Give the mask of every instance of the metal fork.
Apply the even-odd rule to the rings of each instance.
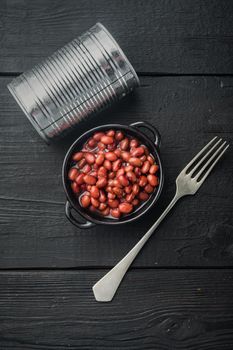
[[[195,156],[181,172],[176,179],[176,194],[166,209],[158,219],[140,240],[119,263],[93,286],[93,291],[96,301],[106,302],[111,301],[128,269],[133,261],[144,245],[164,218],[179,199],[184,196],[195,194],[207,177],[215,165],[222,156],[229,146],[225,140],[224,142],[216,136]]]

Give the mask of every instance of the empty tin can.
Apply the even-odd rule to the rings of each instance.
[[[101,111],[123,97],[139,85],[139,80],[135,71],[119,46],[111,35],[102,24],[98,23],[78,38],[69,43],[42,62],[13,80],[8,86],[8,88],[32,124],[45,141],[49,142],[54,139],[56,139],[88,117],[96,115]]]

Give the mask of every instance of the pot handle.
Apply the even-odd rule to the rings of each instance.
[[[152,132],[154,139],[153,141],[156,146],[159,147],[160,147],[161,142],[161,138],[160,134],[156,128],[151,124],[145,121],[140,121],[136,122],[129,125],[135,127],[139,128],[143,128],[147,129]]]
[[[66,216],[71,223],[75,226],[82,229],[90,228],[94,226],[95,226],[95,224],[91,222],[87,221],[83,223],[82,222],[78,222],[76,218],[72,215],[72,210],[73,208],[67,200],[65,207],[65,212]]]

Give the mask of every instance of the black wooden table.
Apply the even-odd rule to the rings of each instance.
[[[174,194],[176,175],[195,153],[215,135],[219,135],[233,142],[233,2],[225,0],[192,1],[88,0],[58,0],[54,1],[0,0],[0,247],[0,350],[47,349],[87,349],[98,350],[109,349],[160,350],[177,349],[233,350],[233,270],[233,159],[231,148],[196,196],[187,198],[180,202],[159,228],[133,264],[112,303],[96,303],[90,287],[136,243],[164,209]],[[160,130],[162,137],[161,153],[166,175],[164,189],[158,205],[139,221],[120,228],[99,227],[81,231],[70,224],[63,213],[65,200],[61,180],[61,166],[65,152],[76,136],[97,124],[109,122],[129,123],[144,119],[152,123]],[[13,78],[98,22],[103,22],[120,44],[139,74],[141,86],[136,92],[111,109],[82,126],[78,132],[56,145],[47,146],[34,130],[5,87]]]

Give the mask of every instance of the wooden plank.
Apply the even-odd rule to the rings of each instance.
[[[95,350],[112,349],[142,350],[140,349],[175,350],[181,349],[190,350],[231,350],[233,342],[233,311],[232,290],[233,286],[232,271],[226,270],[172,270],[168,271],[158,270],[130,271],[112,303],[97,303],[94,299],[91,289],[92,284],[103,275],[104,271],[14,272],[0,273],[0,346],[2,350],[49,349]]]
[[[172,198],[175,189],[174,182],[178,173],[197,151],[215,135],[221,135],[229,141],[233,140],[233,104],[232,100],[233,86],[233,78],[199,77],[158,77],[156,78],[143,78],[141,88],[135,93],[107,112],[81,126],[77,132],[56,145],[47,146],[35,132],[6,89],[6,84],[11,80],[4,78],[0,79],[0,199],[0,268],[55,267],[112,266],[132,247],[155,220]],[[165,181],[164,190],[159,202],[153,210],[138,222],[123,226],[111,228],[102,225],[89,230],[80,230],[72,226],[65,217],[64,212],[65,197],[63,192],[61,180],[61,169],[63,158],[67,149],[74,139],[84,131],[96,125],[114,122],[129,124],[138,120],[146,120],[154,124],[160,130],[162,137],[162,146],[161,151],[165,172]],[[135,262],[134,266],[154,267],[167,266],[233,266],[232,239],[233,227],[232,214],[233,204],[232,197],[233,189],[232,174],[233,168],[232,149],[226,155],[196,196],[183,199],[160,227]]]
[[[0,38],[1,42],[0,65],[2,72],[18,72],[25,71],[80,34],[99,21],[105,25],[119,42],[137,71],[142,72],[191,74],[233,74],[233,53],[233,1],[223,0],[193,1],[189,0],[175,1],[169,0],[149,1],[135,0],[114,0],[110,2],[106,0],[91,0],[87,1],[83,0],[30,1],[20,0],[9,1],[3,0],[1,4],[0,17]]]

